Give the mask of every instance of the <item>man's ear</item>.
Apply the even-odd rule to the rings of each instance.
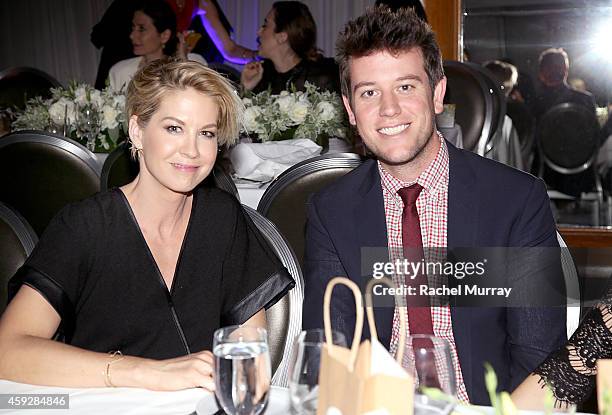
[[[136,115],[132,115],[129,120],[128,129],[129,136],[133,146],[137,149],[142,149],[143,146],[142,141],[142,129],[138,123],[138,118]]]
[[[352,110],[350,100],[344,95],[342,95],[342,100],[349,117],[349,121],[351,125],[356,126],[356,121],[355,116]]]
[[[439,114],[443,112],[443,102],[445,94],[447,81],[446,77],[443,77],[438,83],[435,87],[433,97],[435,114]]]

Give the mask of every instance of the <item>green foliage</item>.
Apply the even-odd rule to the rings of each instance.
[[[12,130],[22,130],[26,129],[64,132],[67,136],[88,146],[89,150],[101,152],[110,152],[122,141],[127,137],[127,121],[124,113],[125,103],[125,95],[121,92],[117,92],[108,87],[101,92],[86,84],[79,84],[73,81],[65,88],[51,88],[52,97],[48,99],[36,97],[28,101],[24,110],[15,114],[15,119],[12,125]],[[81,127],[86,119],[90,121],[93,126],[90,130],[95,137],[88,140]]]
[[[247,134],[253,134],[263,141],[273,141],[291,139],[311,139],[321,145],[326,138],[333,137],[347,139],[348,134],[347,121],[340,97],[335,92],[321,91],[314,85],[306,82],[304,91],[296,91],[294,86],[291,91],[283,91],[278,95],[272,95],[270,89],[257,94],[247,93],[243,99],[246,108],[243,132]]]

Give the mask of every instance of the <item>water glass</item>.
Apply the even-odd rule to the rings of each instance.
[[[456,386],[456,380],[450,346],[446,340],[430,335],[413,335],[407,337],[403,361],[404,368],[413,375],[415,382],[414,415],[448,415],[455,406]]]
[[[266,329],[246,326],[230,326],[214,331],[213,349],[215,368],[215,396],[220,407],[229,415],[257,415],[263,412],[267,405],[270,387],[271,369]]]
[[[318,383],[320,364],[321,350],[326,338],[324,330],[318,329],[313,329],[300,332],[294,343],[292,358],[290,362],[289,371],[289,386],[292,412],[296,414],[316,414],[318,391]],[[338,332],[332,331],[332,344],[347,347],[346,339],[343,334]]]
[[[91,104],[77,105],[76,112],[76,129],[77,137],[81,139],[85,139],[86,147],[91,151],[95,151],[95,142],[101,130],[101,121],[99,111]]]

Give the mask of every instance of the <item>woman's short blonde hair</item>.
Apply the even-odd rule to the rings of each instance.
[[[149,64],[137,72],[127,87],[126,110],[128,120],[135,114],[138,118],[138,125],[144,128],[159,108],[163,97],[169,92],[191,88],[207,96],[214,98],[219,108],[217,131],[218,145],[230,146],[237,142],[243,118],[244,106],[236,90],[228,80],[217,72],[197,62],[172,59],[160,59]]]

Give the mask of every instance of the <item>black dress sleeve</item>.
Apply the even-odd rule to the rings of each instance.
[[[44,232],[32,253],[8,284],[8,302],[12,300],[22,285],[27,285],[38,291],[60,315],[63,327],[67,328],[74,322],[75,310],[81,288],[90,265],[90,259],[92,255],[92,241],[99,236],[92,233],[92,223],[95,217],[89,210],[84,210],[80,204],[66,206],[52,220]]]
[[[584,402],[591,394],[595,387],[596,369],[597,359],[612,359],[612,287],[609,287],[605,297],[596,307],[590,310],[565,346],[550,355],[534,372],[540,376],[540,385],[547,385],[551,388],[558,406],[565,406]]]
[[[222,316],[224,324],[242,324],[259,311],[271,307],[291,289],[295,284],[293,279],[272,250],[265,239],[243,209],[239,207],[237,212],[232,244],[224,259],[223,270],[223,297]]]

